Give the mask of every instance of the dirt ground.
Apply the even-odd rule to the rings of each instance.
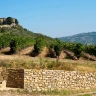
[[[7,91],[5,90],[1,91],[0,92],[0,96],[40,96],[42,95],[34,94],[29,94],[25,92],[23,92],[25,93],[16,91],[8,90]],[[44,96],[43,94],[42,96]]]
[[[55,95],[57,94],[53,95],[41,95],[43,94],[40,95],[40,93],[27,93],[26,91],[20,92],[22,91],[12,90],[5,90],[1,91],[0,89],[0,96],[92,96],[96,96],[96,92],[91,92],[83,93],[79,93],[71,95]]]
[[[4,93],[0,93],[0,96],[62,96],[60,95],[38,95],[34,94],[36,95],[25,94],[21,94],[11,93],[7,92],[7,94],[5,91]],[[96,96],[96,94],[92,95],[63,95],[66,96]]]

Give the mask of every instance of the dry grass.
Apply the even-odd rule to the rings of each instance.
[[[96,90],[96,89],[88,90],[54,90],[40,91],[34,91],[30,92],[26,90],[22,89],[24,90],[20,89],[16,89],[18,90],[8,90],[0,91],[0,96],[96,96],[92,93],[95,93],[96,94],[94,90]]]
[[[56,58],[45,58],[41,56],[42,57],[31,57],[27,55],[23,55],[26,54],[27,54],[31,52],[33,48],[34,47],[29,47],[24,49],[19,53],[15,55],[5,55],[1,52],[6,52],[10,49],[9,48],[8,46],[7,48],[0,50],[0,65],[1,67],[12,68],[19,68],[34,69],[44,69],[57,70],[61,70],[76,71],[87,71],[92,72],[96,71],[96,61],[82,60],[83,59],[77,60],[73,61],[75,60],[63,59],[59,59],[59,61],[56,60]]]
[[[32,57],[24,55],[0,55],[0,65],[1,67],[12,68],[19,68],[34,69],[44,69],[57,70],[61,70],[76,71],[88,71],[92,72],[96,71],[96,63],[95,61],[81,60],[76,61],[72,60],[64,59],[60,59],[58,62],[55,58],[51,59],[53,58],[48,58]]]
[[[27,54],[26,52],[29,52],[29,48],[27,51],[27,48],[25,53],[25,50],[21,50],[23,51],[19,54],[13,55],[8,55],[0,54],[0,65],[1,67],[12,68],[18,68],[22,69],[20,68],[31,69],[43,69],[58,70],[76,71],[81,71],[96,72],[96,63],[95,61],[83,60],[82,59],[74,61],[75,60],[63,59],[59,59],[59,60],[58,62],[56,58],[45,58],[35,57],[31,57],[26,55],[22,55],[26,53]],[[76,90],[78,91],[74,90],[73,91],[69,90],[70,91],[64,90],[60,91],[56,90],[51,91],[49,90],[50,91],[37,92],[27,93],[27,90],[23,90],[23,91],[18,90],[17,92],[7,91],[9,92],[0,92],[0,94],[4,94],[6,95],[1,95],[3,96],[7,96],[6,94],[8,94],[8,96],[22,96],[20,95],[25,96],[35,96],[50,95],[55,96],[53,95],[64,96],[73,94],[72,95],[74,96],[74,94],[81,93],[90,92],[94,92],[96,89],[92,90]],[[83,95],[76,95],[79,96],[93,96],[89,94],[85,94]],[[1,51],[9,50],[8,49],[8,48],[4,50]]]

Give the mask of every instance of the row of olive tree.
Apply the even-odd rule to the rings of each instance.
[[[35,42],[34,39],[33,39],[30,37],[17,36],[9,34],[4,34],[0,36],[0,49],[10,46],[11,51],[10,49],[11,54],[12,53],[15,53],[21,50],[22,49],[23,49],[29,46],[32,46],[34,43]]]
[[[85,44],[84,49],[85,52],[90,54],[96,56],[96,45],[86,45]]]
[[[91,55],[92,55],[96,56],[96,45],[86,45],[88,44],[84,45],[83,45],[80,43],[66,42],[63,43],[63,48],[67,50],[69,50],[75,53],[75,54],[79,59],[82,55],[82,52],[85,52]]]
[[[48,42],[45,38],[41,37],[35,39],[35,40],[30,37],[14,36],[16,35],[8,34],[2,34],[4,35],[0,35],[0,49],[4,48],[8,46],[10,46],[10,51],[11,53],[15,53],[21,50],[22,49],[27,47],[30,46],[34,45],[34,53],[35,51],[38,55],[39,54],[45,46],[46,47],[53,49],[56,54],[57,57],[59,57],[60,53],[61,55],[62,50],[67,49],[65,50],[69,50],[73,52],[74,52],[74,54],[78,57],[76,58],[80,58],[82,54],[83,51],[92,55],[96,56],[96,45],[83,45],[80,43],[73,43],[63,42],[57,39],[53,40],[55,41],[51,43],[48,43]]]
[[[19,36],[20,37],[15,36],[12,40],[11,38],[10,47],[10,52],[14,54],[15,53],[19,52],[20,50],[33,45],[35,41],[34,40],[34,39],[27,37],[29,38],[25,37],[26,38]]]
[[[75,55],[76,57],[77,55],[78,60],[82,55],[82,53],[83,51],[88,53],[92,55],[95,55],[96,57],[96,44],[95,46],[93,45],[83,45],[80,43],[73,43],[69,42],[71,43],[67,42],[63,42],[57,39],[55,39],[55,42],[51,44],[49,44],[49,47],[46,42],[43,38],[38,38],[37,40],[36,38],[36,43],[34,45],[35,52],[37,52],[39,54],[46,45],[48,48],[54,49],[54,53],[55,52],[57,57],[59,57],[63,49],[64,51],[64,49],[72,51]]]
[[[46,40],[45,42],[44,38],[40,37],[42,38],[36,38],[34,46],[34,52],[36,52],[38,54],[41,52],[44,47],[46,47]]]

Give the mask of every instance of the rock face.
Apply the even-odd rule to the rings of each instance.
[[[2,23],[6,21],[6,18],[0,18],[0,22]],[[15,18],[12,18],[12,23],[15,23]]]
[[[15,20],[17,19],[10,17],[6,18],[0,18],[0,28],[4,28],[3,27],[5,28],[9,28],[17,26],[16,25]],[[12,19],[11,24],[8,24],[6,23],[8,18],[11,18]]]
[[[2,67],[0,67],[0,88],[6,88],[6,84],[7,76],[6,68]]]

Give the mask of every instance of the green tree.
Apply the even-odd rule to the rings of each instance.
[[[44,39],[42,38],[38,38],[37,37],[36,42],[34,45],[34,50],[38,55],[46,45],[46,43]]]
[[[0,20],[0,25],[2,25],[2,22]]]
[[[89,55],[93,55],[96,56],[96,45],[86,45],[85,44],[84,49],[85,52],[91,54]]]
[[[74,52],[74,49],[76,45],[76,43],[72,42],[63,42],[63,48],[67,50],[69,50],[73,52]]]
[[[6,31],[6,30],[3,26],[3,28],[1,28],[1,31],[0,29],[1,33],[7,32]]]
[[[9,34],[5,34],[4,32],[4,34],[0,36],[0,48],[4,48],[9,46],[10,38]]]
[[[15,19],[15,24],[19,25],[17,24],[19,23],[17,19]]]
[[[10,43],[10,53],[14,54],[15,52],[16,54],[17,43],[16,45],[16,40],[12,40]]]
[[[13,21],[13,18],[11,17],[7,17],[6,20],[6,24],[11,25]]]
[[[83,49],[83,45],[81,43],[77,43],[74,49],[74,52],[78,59],[79,57],[80,59]]]
[[[56,42],[54,46],[54,50],[56,54],[56,55],[59,59],[59,55],[60,55],[63,48],[62,47],[62,42],[60,40],[56,39]]]

